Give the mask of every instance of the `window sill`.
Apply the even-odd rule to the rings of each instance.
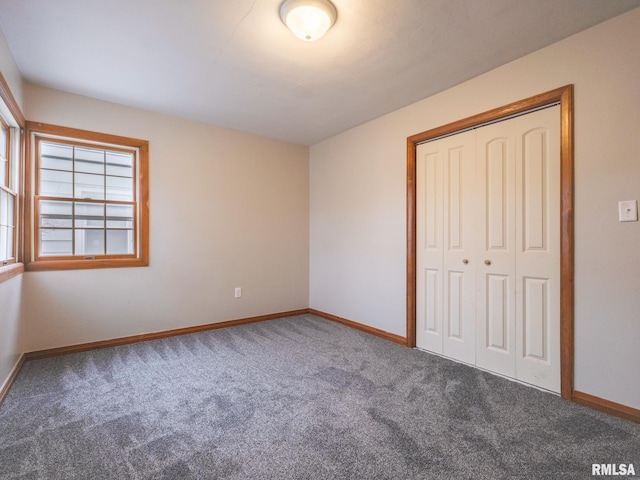
[[[0,268],[0,283],[9,280],[9,279],[21,274],[25,271],[24,264],[22,263],[14,263]]]
[[[26,271],[39,271],[72,270],[89,269],[112,268],[135,267],[144,267],[150,265],[147,259],[96,259],[94,260],[55,260],[37,261],[31,262],[26,265]]]

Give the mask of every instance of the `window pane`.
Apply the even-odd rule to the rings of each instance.
[[[106,199],[110,200],[133,201],[133,179],[129,178],[106,176]]]
[[[133,230],[107,230],[107,254],[133,254]]]
[[[8,126],[4,124],[4,123],[0,117],[0,185],[9,186],[10,154],[9,150],[10,140],[10,130]]]
[[[73,156],[73,150],[71,146],[42,142],[40,144],[40,168],[52,169],[70,171],[73,169],[73,164],[72,160]]]
[[[8,203],[9,195],[5,190],[0,190],[0,225],[8,226],[8,220],[9,214],[8,207]]]
[[[133,154],[118,152],[106,152],[106,174],[110,175],[128,177],[133,177]]]
[[[6,226],[0,225],[0,260],[5,260],[10,258],[7,251],[8,250],[9,236],[10,229]]]
[[[14,253],[14,237],[15,229],[13,228],[14,222],[14,196],[3,190],[0,190],[0,260],[6,260],[13,257]]]
[[[10,130],[10,136],[13,140],[13,143],[10,148],[9,157],[7,167],[7,177],[6,181],[9,188],[14,191],[19,191],[19,186],[20,174],[19,163],[21,148],[21,138],[22,134],[19,128],[13,126]]]
[[[69,229],[40,229],[40,254],[44,256],[63,255],[72,255],[72,231]]]
[[[40,172],[40,185],[39,194],[44,196],[67,197],[72,197],[72,179],[73,177],[71,172],[66,172],[42,169]]]
[[[8,168],[8,160],[2,157],[0,157],[0,185],[8,186],[8,180],[7,176]]]
[[[104,199],[104,176],[91,174],[77,173],[75,176],[75,198]]]
[[[79,230],[75,230],[75,243],[76,255],[105,255],[104,234],[104,230],[88,230],[81,229]]]
[[[98,228],[103,229],[105,225],[104,210],[104,204],[84,203],[77,202],[75,205],[74,223],[76,228]]]
[[[7,227],[6,251],[6,255],[5,259],[13,258],[15,254],[14,253],[14,244],[15,232],[15,228],[11,227]]]
[[[7,157],[7,153],[9,141],[9,129],[0,119],[0,157]]]
[[[7,196],[6,201],[7,199],[6,220],[6,225],[13,227],[14,226],[14,207],[15,197],[9,193],[5,192]]]
[[[94,173],[102,175],[104,174],[105,162],[105,154],[104,150],[92,149],[81,147],[75,147],[75,171],[77,172]]]
[[[133,228],[133,205],[121,205],[107,204],[106,208],[107,210],[107,220],[106,224],[107,228]]]
[[[40,227],[72,227],[72,202],[44,201],[40,201],[39,206]]]

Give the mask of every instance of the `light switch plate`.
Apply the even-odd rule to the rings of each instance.
[[[631,222],[638,221],[638,215],[637,200],[630,200],[626,201],[619,201],[619,222]]]

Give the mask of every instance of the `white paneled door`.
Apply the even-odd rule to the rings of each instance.
[[[560,391],[560,167],[560,143],[559,106],[517,118],[517,144],[516,183],[522,186],[516,199],[516,291],[516,341],[516,370],[518,379],[556,392]]]
[[[418,264],[417,273],[417,343],[419,347],[469,363],[474,363],[475,327],[475,286],[473,257],[475,248],[474,222],[475,182],[475,135],[472,130],[436,141],[423,144],[418,147],[417,175],[417,214],[419,227],[417,231]]]
[[[417,149],[417,318],[416,339],[418,347],[437,353],[556,392],[560,390],[559,298],[560,256],[560,176],[559,107],[555,106],[419,145]]]
[[[516,378],[515,363],[515,231],[518,227],[515,222],[516,171],[516,131],[515,118],[476,129],[476,158],[478,187],[477,208],[478,213],[477,252],[478,274],[476,278],[477,303],[476,322],[477,329],[476,354],[476,365],[494,372]]]

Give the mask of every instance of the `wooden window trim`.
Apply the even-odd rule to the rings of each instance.
[[[23,213],[23,222],[26,227],[25,232],[24,258],[26,271],[38,271],[84,269],[127,267],[140,267],[149,265],[149,189],[148,164],[149,148],[148,141],[144,140],[42,123],[27,121],[25,138],[27,147],[26,178],[30,179],[26,186],[25,196],[27,200]],[[37,257],[37,232],[36,177],[38,173],[35,156],[35,136],[49,136],[55,139],[64,139],[66,144],[86,145],[91,143],[113,146],[116,151],[118,146],[138,149],[137,174],[137,181],[133,183],[137,193],[137,208],[134,214],[137,218],[134,222],[134,233],[138,247],[137,255],[102,255],[89,259],[81,256],[73,257]]]
[[[24,207],[25,165],[25,136],[23,133],[20,139],[18,165],[17,163],[18,173],[17,195],[14,207],[14,223],[17,241],[14,246],[14,259],[4,265],[0,262],[0,283],[4,282],[24,272],[23,256],[24,252],[24,224],[22,214]],[[24,130],[26,122],[25,118],[2,73],[0,73],[0,98],[5,104],[17,125],[20,130]]]
[[[12,263],[0,268],[0,283],[10,279],[24,272],[24,267],[23,263]]]

